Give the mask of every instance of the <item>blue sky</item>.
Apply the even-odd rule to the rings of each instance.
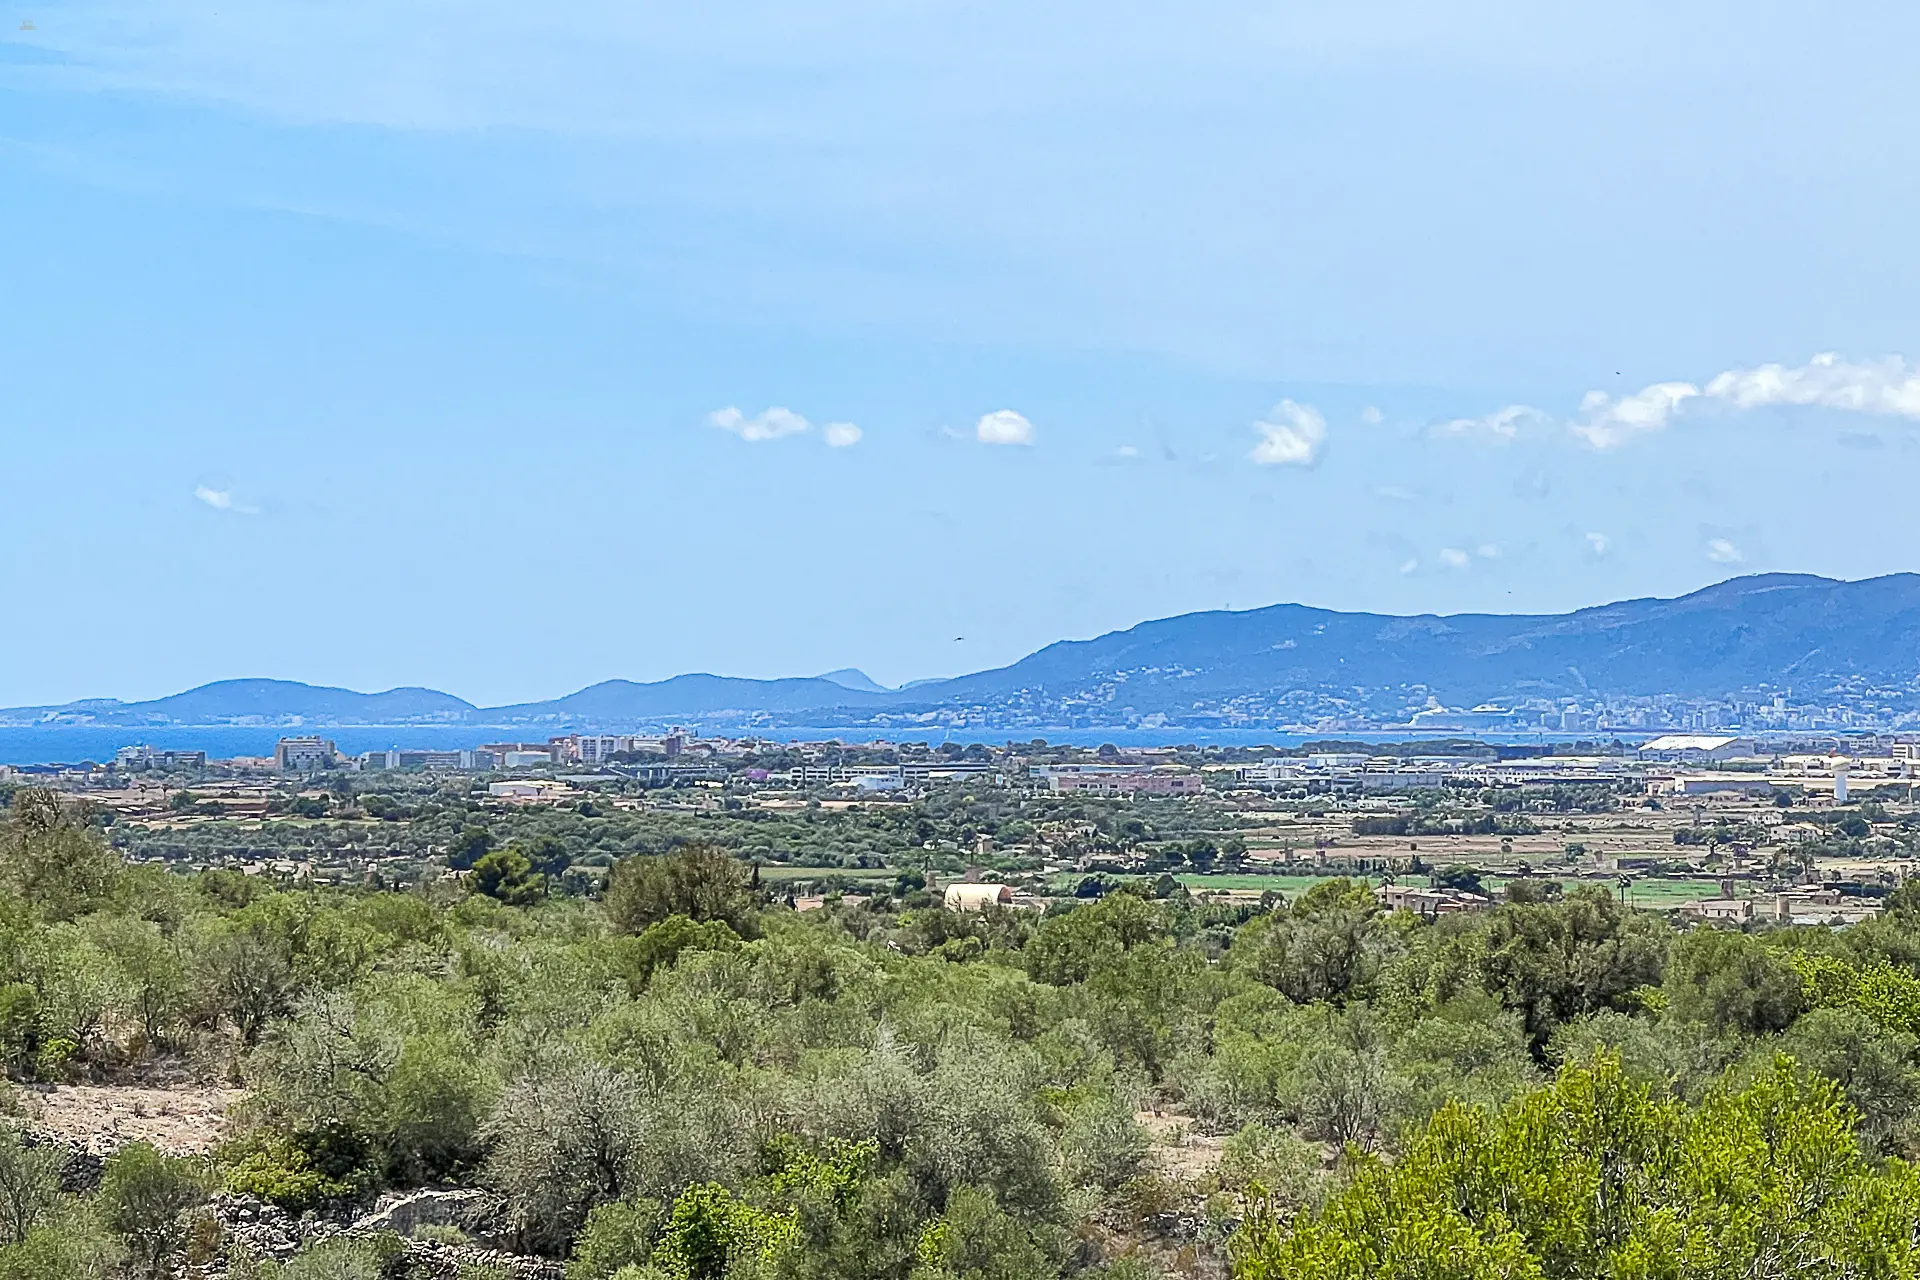
[[[221,676],[268,675],[368,688],[427,683],[484,703],[555,695],[595,680],[702,670],[769,677],[857,664],[887,683],[1004,663],[1042,644],[1187,610],[1291,601],[1378,611],[1559,610],[1629,595],[1675,594],[1741,571],[1792,570],[1855,577],[1914,568],[1912,482],[1919,456],[1919,82],[1910,69],[1920,10],[1897,4],[1188,3],[576,4],[7,0],[0,35],[0,535],[9,551],[0,704],[161,694]]]

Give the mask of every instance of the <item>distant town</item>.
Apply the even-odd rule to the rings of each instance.
[[[463,872],[477,847],[534,847],[555,885],[588,893],[616,858],[692,839],[721,840],[808,906],[907,874],[1003,887],[1012,906],[1099,893],[1133,875],[1222,901],[1258,899],[1338,875],[1368,879],[1385,905],[1431,916],[1488,905],[1516,884],[1597,882],[1636,904],[1711,919],[1843,924],[1867,918],[1920,861],[1920,734],[1661,734],[1633,744],[1598,737],[1537,746],[1447,736],[1382,744],[1329,740],[1292,748],[1177,745],[1073,747],[1034,741],[985,744],[725,738],[678,727],[659,734],[567,734],[540,741],[493,741],[458,750],[396,748],[345,754],[323,735],[283,736],[272,756],[209,759],[204,752],[128,744],[104,762],[0,768],[0,787],[53,786],[90,804],[127,858],[184,870],[233,869],[298,882],[407,884]]]

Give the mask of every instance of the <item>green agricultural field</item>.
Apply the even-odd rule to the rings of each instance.
[[[1237,873],[1206,874],[1187,872],[1174,877],[1192,892],[1212,890],[1272,891],[1293,897],[1332,877],[1326,876]],[[1719,896],[1719,884],[1716,880],[1695,878],[1680,880],[1650,879],[1633,881],[1626,898],[1630,906],[1655,910],[1673,909],[1686,902]],[[1070,891],[1084,876],[1079,873],[1066,873],[1054,876],[1050,887],[1056,892]],[[1492,894],[1497,896],[1506,882],[1500,877],[1487,877],[1485,883]],[[1572,889],[1583,881],[1561,879],[1563,889]],[[1423,877],[1410,877],[1404,883],[1423,883]],[[1612,887],[1607,881],[1585,881],[1585,883]]]
[[[762,865],[759,870],[761,882],[774,883],[836,879],[876,883],[891,883],[899,873],[894,869],[876,868],[814,867],[787,865]]]

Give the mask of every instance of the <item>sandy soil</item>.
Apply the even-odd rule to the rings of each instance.
[[[1135,1113],[1135,1119],[1152,1137],[1154,1144],[1151,1158],[1164,1174],[1186,1181],[1195,1181],[1218,1165],[1225,1138],[1197,1133],[1191,1117],[1169,1111],[1142,1111]]]
[[[61,1085],[23,1090],[23,1098],[34,1126],[104,1154],[130,1141],[144,1140],[172,1154],[203,1153],[225,1136],[229,1109],[242,1096],[239,1090],[187,1086],[163,1088],[120,1086]]]

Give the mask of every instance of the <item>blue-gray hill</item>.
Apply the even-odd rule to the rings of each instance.
[[[1659,696],[1714,698],[1763,686],[1809,696],[1827,690],[1920,698],[1920,575],[1900,574],[1853,582],[1803,575],[1774,574],[1736,578],[1676,599],[1634,599],[1558,615],[1375,615],[1283,604],[1242,612],[1203,612],[1156,620],[1089,640],[1054,643],[1007,667],[891,690],[859,687],[866,678],[848,669],[813,678],[753,680],[694,673],[648,683],[613,679],[553,700],[484,709],[434,689],[406,688],[371,694],[277,680],[228,680],[141,704],[103,700],[0,712],[0,723],[189,724],[446,724],[617,729],[683,718],[744,725],[898,723],[902,713],[963,707],[1009,724],[1219,716],[1236,707],[1276,716],[1283,699],[1309,694],[1357,700],[1379,711],[1417,706],[1429,696],[1453,707],[1530,697]]]
[[[1210,699],[1301,690],[1392,690],[1420,686],[1452,706],[1506,697],[1616,695],[1712,697],[1763,685],[1811,689],[1849,682],[1906,687],[1920,672],[1920,575],[1901,574],[1854,582],[1775,573],[1734,579],[1676,599],[1636,599],[1558,615],[1382,615],[1336,612],[1287,603],[1249,611],[1196,613],[1155,621],[1086,641],[1057,642],[1006,668],[960,677],[922,692],[943,702],[996,700],[1019,696],[1069,697],[1108,687],[1139,712],[1169,711]]]

